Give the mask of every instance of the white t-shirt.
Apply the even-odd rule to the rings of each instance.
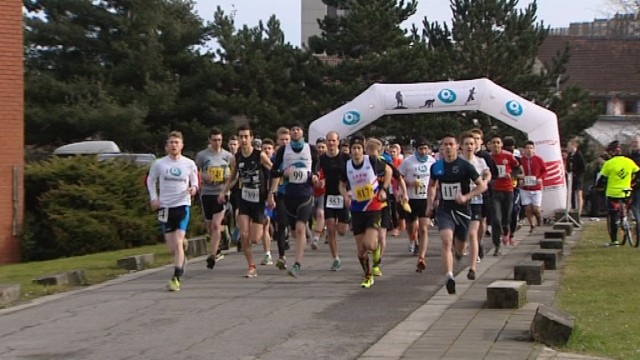
[[[194,161],[184,156],[174,160],[169,155],[155,161],[150,170],[147,180],[147,187],[151,201],[158,199],[160,208],[176,207],[186,205],[191,205],[191,196],[188,191],[189,187],[198,185],[197,167]],[[159,197],[157,192],[156,185],[159,178]]]
[[[430,172],[431,166],[435,163],[435,159],[431,156],[427,156],[427,161],[421,161],[414,155],[412,155],[403,160],[398,170],[403,176],[407,184],[407,194],[410,199],[427,199],[427,188],[430,178]]]
[[[471,163],[482,178],[482,174],[486,171],[489,171],[489,168],[484,159],[477,156],[474,156],[473,160],[470,161],[463,157],[463,158]],[[477,195],[471,199],[470,204],[483,204],[483,199],[482,195]],[[471,182],[471,190],[475,189],[476,185],[475,183]]]

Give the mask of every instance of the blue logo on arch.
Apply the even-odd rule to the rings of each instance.
[[[438,99],[442,102],[446,104],[450,104],[456,101],[457,97],[455,92],[453,90],[449,89],[442,89],[438,94]]]
[[[505,106],[508,113],[514,117],[518,117],[522,115],[524,111],[522,105],[516,101],[515,100],[511,100],[507,102],[506,102]]]
[[[356,124],[360,121],[361,117],[360,113],[357,111],[348,111],[343,115],[342,122],[346,125],[351,126]]]
[[[170,175],[178,177],[181,175],[181,171],[180,169],[176,167],[171,167],[169,171]]]

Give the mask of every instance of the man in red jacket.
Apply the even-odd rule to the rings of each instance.
[[[520,175],[520,179],[523,183],[521,190],[521,203],[525,208],[525,213],[530,226],[530,233],[533,232],[535,226],[541,226],[541,210],[543,182],[546,171],[544,160],[539,156],[535,154],[535,147],[533,141],[527,141],[524,146],[524,155],[521,159],[521,165],[524,172]],[[536,224],[534,227],[533,218],[536,217]]]

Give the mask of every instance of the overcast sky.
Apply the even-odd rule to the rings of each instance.
[[[235,10],[236,28],[246,24],[250,27],[256,26],[261,19],[264,23],[273,13],[280,20],[282,28],[285,34],[286,41],[295,46],[300,46],[301,0],[196,0],[196,12],[204,19],[210,21],[218,5],[228,14]],[[569,23],[576,22],[589,22],[597,18],[606,17],[610,12],[606,0],[538,0],[538,19],[553,28],[560,27],[568,27]],[[450,22],[451,17],[450,0],[418,0],[418,12],[403,25],[409,29],[414,22],[418,28],[422,28],[422,20],[426,15],[430,21]],[[521,0],[519,6],[524,7],[531,1]]]

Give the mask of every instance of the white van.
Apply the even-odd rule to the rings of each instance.
[[[53,154],[57,156],[91,155],[110,153],[121,153],[120,149],[116,143],[112,141],[82,141],[61,146],[54,150]]]

